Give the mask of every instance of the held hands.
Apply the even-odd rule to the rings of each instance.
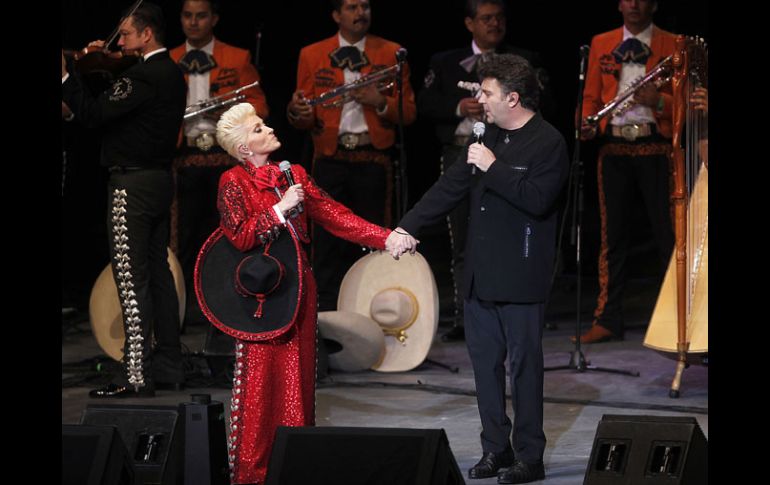
[[[302,184],[296,184],[289,187],[283,195],[282,199],[277,204],[278,207],[284,215],[288,214],[290,210],[294,208],[304,200],[305,196]]]
[[[403,228],[399,227],[390,233],[386,240],[386,249],[394,259],[398,260],[401,255],[408,251],[411,254],[415,254],[419,241],[409,234],[403,229]]]
[[[484,110],[483,105],[479,103],[475,97],[468,97],[462,99],[459,104],[459,111],[461,116],[470,118],[481,121],[484,114]]]
[[[472,143],[468,149],[467,164],[474,165],[479,168],[482,172],[486,172],[494,161],[497,159],[493,152],[481,143]]]

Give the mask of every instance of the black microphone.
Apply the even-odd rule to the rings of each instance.
[[[407,55],[407,51],[405,48],[401,47],[396,51],[395,55],[397,62],[401,63],[405,61]]]
[[[279,163],[279,168],[285,177],[289,186],[295,185],[292,174],[291,169],[291,165],[289,161],[285,160]],[[296,205],[297,213],[302,213],[304,209],[301,202]]]
[[[584,45],[580,47],[580,56],[584,58],[588,56],[590,52],[590,48],[588,45]]]
[[[473,133],[475,137],[475,141],[480,144],[482,142],[481,140],[485,132],[485,124],[479,120],[478,122],[474,123],[473,128]],[[476,170],[476,166],[474,164],[472,167],[472,175],[475,175]]]

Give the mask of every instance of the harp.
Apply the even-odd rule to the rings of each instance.
[[[669,394],[673,398],[678,397],[683,372],[686,366],[693,363],[708,364],[708,358],[708,112],[694,108],[690,96],[696,88],[707,88],[707,49],[703,39],[679,36],[673,59],[674,74],[672,78],[673,98],[673,182],[672,201],[674,216],[675,246],[643,344],[676,361],[676,368]]]

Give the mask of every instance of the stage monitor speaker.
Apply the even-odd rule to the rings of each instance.
[[[184,424],[184,485],[230,485],[227,453],[227,441],[225,427],[225,415],[223,402],[212,401],[209,394],[192,394],[192,402],[180,403],[179,408],[180,419]]]
[[[708,480],[707,459],[708,442],[694,417],[604,415],[598,425],[588,466],[583,485],[706,485]]]
[[[132,485],[134,480],[134,472],[124,444],[115,426],[95,426],[62,424],[62,485]]]
[[[135,475],[135,485],[173,485],[181,483],[182,473],[181,448],[180,442],[184,432],[181,428],[184,423],[180,422],[178,408],[174,406],[161,406],[93,404],[87,406],[81,418],[81,424],[102,426],[107,425],[115,425],[126,446],[129,456],[132,461]]]
[[[461,485],[465,483],[443,429],[421,429],[342,427],[278,427],[276,434],[268,469],[265,485],[305,485],[309,483],[359,485]]]

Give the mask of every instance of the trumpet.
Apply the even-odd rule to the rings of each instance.
[[[310,106],[319,105],[324,108],[339,107],[353,100],[352,91],[376,83],[378,90],[382,92],[391,88],[395,81],[395,77],[398,72],[399,64],[395,64],[387,68],[372,72],[350,83],[346,84],[325,92],[315,98],[306,100]]]
[[[584,123],[593,126],[597,124],[601,119],[610,114],[614,116],[623,114],[629,109],[637,103],[632,96],[642,87],[652,82],[659,88],[669,81],[673,73],[672,58],[674,56],[669,55],[658,63],[656,66],[645,75],[635,80],[625,89],[609,102],[602,107],[596,114],[588,116],[584,119]]]
[[[244,99],[245,95],[240,92],[258,85],[259,81],[254,82],[218,96],[203,100],[186,107],[183,119],[187,120],[213,110],[228,106]]]

